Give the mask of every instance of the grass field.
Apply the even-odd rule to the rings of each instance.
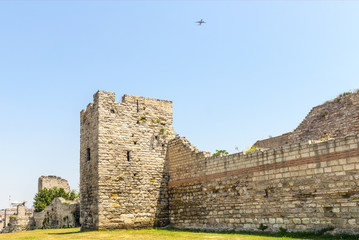
[[[212,233],[198,232],[182,231],[167,229],[156,229],[134,230],[97,231],[80,232],[80,228],[73,228],[71,229],[58,229],[36,230],[16,233],[0,234],[0,240],[60,240],[64,239],[69,240],[76,240],[80,239],[91,240],[97,239],[114,240],[143,240],[156,239],[160,240],[171,239],[210,239],[219,240],[226,239],[230,240],[234,239],[239,240],[289,240],[312,239],[337,239],[335,240],[344,239],[359,239],[358,236],[331,237],[327,236],[302,235],[286,233],[288,236],[278,235],[266,233],[254,235],[247,233],[243,234],[231,233]]]

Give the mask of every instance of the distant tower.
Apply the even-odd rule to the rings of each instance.
[[[140,228],[166,225],[169,221],[167,188],[168,178],[166,159],[167,143],[176,135],[172,127],[172,102],[168,101],[127,95],[122,96],[122,103],[115,102],[115,93],[102,91],[98,91],[94,96],[94,102],[89,104],[86,110],[81,110],[81,143],[80,166],[81,220],[83,230],[92,229]]]
[[[38,182],[38,191],[39,193],[41,189],[45,188],[50,189],[54,187],[61,188],[63,188],[65,192],[69,193],[70,191],[70,187],[67,180],[61,178],[56,176],[51,175],[49,176],[43,176],[39,177]]]

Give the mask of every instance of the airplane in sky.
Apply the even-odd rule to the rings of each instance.
[[[202,18],[201,20],[196,22],[196,24],[197,22],[200,27],[203,23],[207,23],[205,21],[204,22]]]

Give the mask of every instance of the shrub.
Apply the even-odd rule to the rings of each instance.
[[[258,150],[258,147],[253,145],[253,146],[245,152],[250,153],[251,153],[255,151],[257,148]]]
[[[64,189],[62,188],[61,188],[54,187],[50,189],[44,188],[42,189],[35,195],[34,200],[34,207],[36,212],[40,212],[44,210],[46,206],[50,205],[53,200],[58,197],[61,197],[67,200],[73,200],[78,197],[79,197],[79,193],[73,190],[69,193],[66,193]]]
[[[216,152],[212,155],[215,156],[223,154],[227,154],[229,153],[225,150],[216,150]]]
[[[269,227],[267,226],[262,223],[261,223],[258,228],[259,230],[263,231],[267,229]]]

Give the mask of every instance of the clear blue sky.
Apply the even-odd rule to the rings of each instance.
[[[217,149],[225,149],[233,153],[236,147],[243,149],[252,145],[256,140],[278,135],[293,130],[313,107],[335,97],[344,91],[359,88],[359,1],[102,1],[44,1],[0,1],[0,107],[1,111],[0,126],[0,208],[7,207],[9,194],[15,200],[28,202],[30,206],[37,189],[37,178],[42,175],[56,175],[68,179],[72,188],[79,188],[79,112],[92,100],[92,96],[98,89],[116,92],[118,101],[124,93],[128,94],[172,100],[174,109],[174,127],[177,132],[188,139],[201,150],[213,152]],[[198,27],[194,22],[202,18],[208,23]]]

